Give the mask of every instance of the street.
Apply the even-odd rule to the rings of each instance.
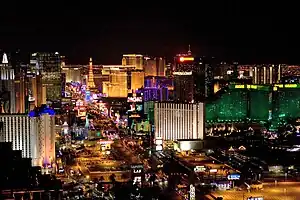
[[[253,190],[249,192],[245,191],[236,191],[232,190],[224,191],[217,191],[212,194],[216,197],[223,197],[224,200],[237,200],[241,199],[241,200],[245,199],[245,200],[249,197],[262,197],[266,200],[296,200],[300,199],[300,183],[296,182],[278,182],[276,186],[275,183],[264,183],[264,187],[263,190]]]

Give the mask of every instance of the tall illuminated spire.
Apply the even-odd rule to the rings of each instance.
[[[6,53],[4,53],[2,59],[2,64],[8,64],[8,59]]]
[[[89,64],[88,79],[87,87],[88,89],[95,88],[94,78],[93,71],[93,67],[92,58],[90,58]]]

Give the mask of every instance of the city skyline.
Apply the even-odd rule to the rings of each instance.
[[[59,8],[46,7],[41,11],[38,6],[34,6],[29,10],[34,11],[35,15],[27,15],[21,11],[19,6],[14,10],[9,9],[2,13],[4,21],[0,26],[0,48],[9,51],[19,49],[25,52],[48,51],[59,51],[69,59],[70,63],[84,63],[92,56],[96,63],[107,64],[113,63],[117,64],[122,54],[129,53],[137,53],[169,57],[181,52],[185,52],[190,44],[194,53],[200,56],[214,56],[223,59],[235,59],[248,61],[275,62],[299,62],[297,55],[297,48],[299,40],[294,31],[290,29],[285,19],[292,24],[292,20],[282,17],[270,15],[261,8],[258,10],[238,4],[236,5],[226,4],[210,5],[213,3],[206,3],[199,7],[186,5],[169,8],[165,7],[145,6],[127,6],[116,8],[102,9],[97,12],[92,9],[93,5],[86,5],[82,7],[61,5],[62,12],[56,12]]]

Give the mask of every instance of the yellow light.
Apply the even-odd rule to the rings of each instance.
[[[192,57],[181,57],[179,58],[180,62],[189,61],[194,61],[194,58]]]
[[[286,83],[285,88],[297,88],[297,84],[287,84]]]
[[[142,57],[142,55],[140,54],[124,54],[123,57]]]
[[[283,88],[283,84],[275,84],[276,87]]]
[[[235,85],[236,90],[237,89],[242,89],[246,87],[243,85]]]

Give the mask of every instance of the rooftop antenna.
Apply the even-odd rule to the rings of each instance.
[[[191,45],[189,43],[188,48],[188,55],[191,55],[192,54],[191,49]]]

